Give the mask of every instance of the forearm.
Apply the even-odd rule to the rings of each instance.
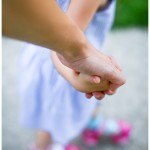
[[[98,9],[104,7],[107,3],[108,0],[95,0],[97,1],[93,0],[72,0],[68,10],[67,13],[68,16],[79,26],[82,31],[84,31],[87,27],[90,22]]]
[[[70,59],[76,57],[84,55],[84,50],[87,44],[86,38],[85,38],[83,34],[74,22],[61,11],[54,0],[19,0],[3,0],[2,7],[3,5],[3,13],[2,11],[3,17],[2,24],[3,30],[3,35],[34,43],[35,44],[43,46],[52,49],[61,54],[66,58]]]

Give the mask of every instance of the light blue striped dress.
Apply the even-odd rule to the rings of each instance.
[[[20,120],[22,125],[29,128],[38,129],[44,130],[50,132],[54,141],[59,143],[66,144],[75,137],[80,134],[85,127],[89,121],[96,106],[97,102],[94,98],[91,100],[87,100],[84,95],[84,94],[77,91],[60,75],[59,75],[52,62],[50,56],[50,50],[42,47],[31,44],[25,44],[24,48],[21,50],[21,54],[19,60],[19,90],[21,98],[21,115]],[[114,16],[115,5],[115,1],[113,1],[108,8],[95,14],[94,18],[88,27],[85,33],[86,36],[89,40],[97,49],[101,48],[104,42],[106,35],[112,24]],[[70,2],[69,0],[57,0],[58,4],[63,11],[66,12]]]

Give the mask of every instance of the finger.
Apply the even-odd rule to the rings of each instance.
[[[93,75],[92,77],[91,75],[91,78],[93,82],[98,84],[98,82],[99,84],[101,80],[99,76],[97,76]]]
[[[101,78],[103,78],[111,82],[112,83],[119,85],[117,86],[119,87],[124,84],[125,84],[126,80],[124,75],[123,75],[122,71],[121,71],[118,69],[116,68],[120,68],[120,67],[117,62],[112,56],[108,56],[108,60],[109,58],[110,63],[106,63],[104,66],[106,67],[102,69],[106,70],[101,74],[100,73]]]
[[[111,83],[116,85],[116,89],[122,85],[125,84],[126,80],[122,72],[119,71],[119,70],[112,66],[109,66],[106,68],[107,70],[104,75],[103,78],[110,81]]]
[[[110,89],[103,92],[108,95],[112,95],[116,93],[118,86],[119,85],[115,84],[110,83],[109,88]]]
[[[98,100],[102,100],[105,96],[105,93],[101,92],[93,92],[93,96]]]
[[[117,92],[116,91],[108,90],[103,92],[106,94],[109,95],[113,95]]]
[[[115,65],[116,68],[120,71],[122,71],[121,67],[117,61],[113,56],[109,56],[110,59],[113,65]]]
[[[116,91],[118,87],[118,86],[119,85],[115,84],[110,83],[109,88],[109,90],[107,92],[108,95],[113,95]]]
[[[105,94],[104,94],[100,96],[96,96],[94,97],[98,100],[102,100],[105,96]]]
[[[91,93],[86,93],[85,95],[87,99],[89,99],[94,95]]]

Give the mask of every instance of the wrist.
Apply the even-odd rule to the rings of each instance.
[[[62,55],[60,56],[63,56],[68,62],[72,62],[76,61],[80,59],[86,58],[88,54],[88,50],[90,46],[89,42],[88,41],[84,35],[79,29],[80,28],[76,28],[76,26],[74,30],[71,30],[71,35],[73,35],[70,40],[65,46],[64,49],[63,49],[59,52],[58,53]],[[68,32],[70,33],[69,30]]]
[[[73,62],[86,57],[86,46],[87,48],[86,44],[79,42],[80,43],[76,43],[76,45],[72,45],[69,49],[69,50],[64,51],[63,55],[65,59],[66,58],[69,62]]]

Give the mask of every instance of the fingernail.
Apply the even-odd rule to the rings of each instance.
[[[109,95],[113,95],[115,92],[116,91],[108,90],[107,93]]]

